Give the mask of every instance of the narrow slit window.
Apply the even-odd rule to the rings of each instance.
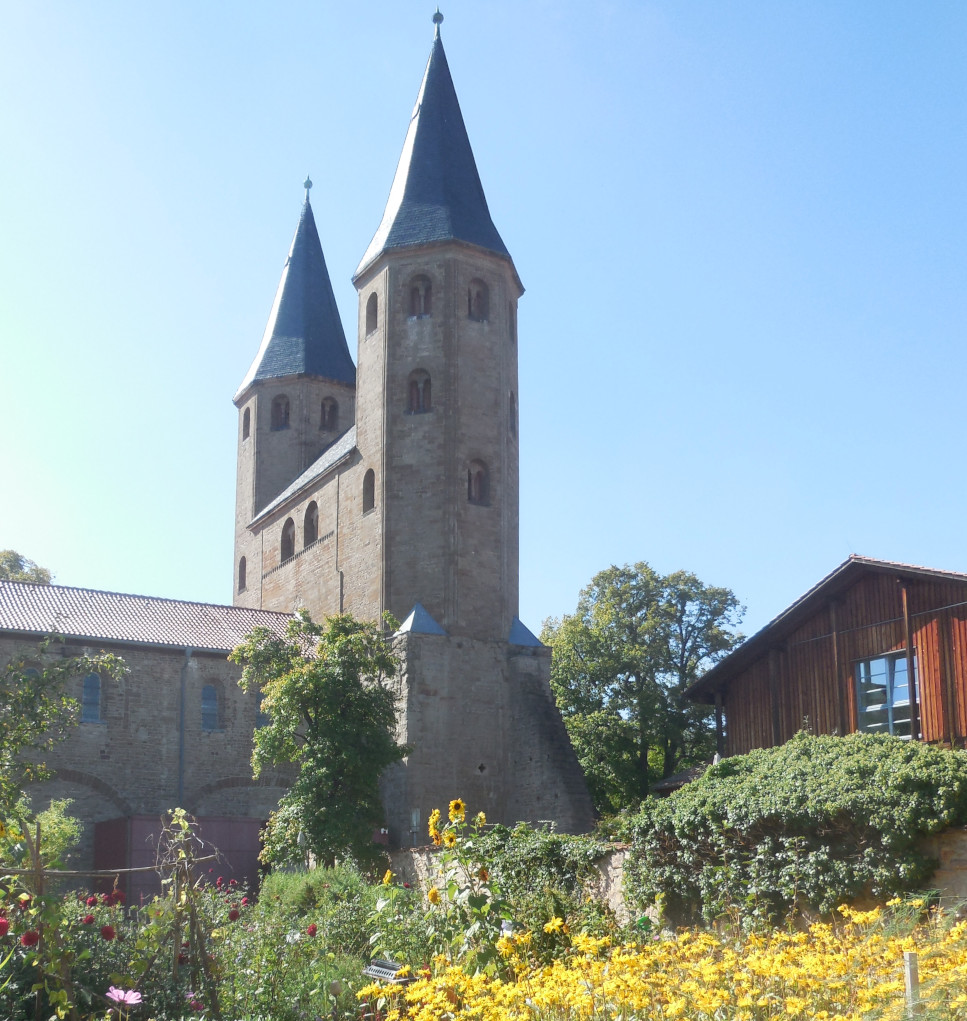
[[[278,395],[273,399],[271,407],[271,427],[272,431],[279,431],[289,429],[290,413],[290,408],[288,396],[283,395]]]
[[[85,677],[83,683],[81,714],[81,722],[99,723],[102,719],[101,708],[101,678],[95,671]]]
[[[212,684],[205,684],[202,689],[201,712],[201,726],[203,731],[212,732],[219,730],[218,693],[216,686]]]
[[[280,562],[284,563],[293,557],[295,553],[295,526],[293,521],[290,517],[283,525],[280,548]]]
[[[375,507],[375,473],[373,469],[368,469],[364,475],[362,496],[363,502],[363,513],[367,512]]]
[[[312,501],[306,509],[304,520],[304,547],[308,547],[318,539],[318,508],[316,502]]]
[[[377,295],[374,291],[368,298],[366,307],[365,324],[366,335],[370,334],[377,329],[378,321],[378,299]]]

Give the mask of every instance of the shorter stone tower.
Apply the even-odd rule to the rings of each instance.
[[[238,587],[237,602],[281,611],[305,605],[315,617],[343,610],[371,620],[387,610],[402,622],[394,640],[403,666],[398,682],[401,738],[413,751],[384,777],[384,800],[391,839],[397,846],[425,842],[428,812],[459,796],[494,822],[553,820],[564,830],[583,831],[592,825],[592,804],[549,687],[550,653],[518,619],[518,530],[517,302],[523,291],[514,263],[490,216],[442,45],[438,13],[433,45],[382,221],[353,278],[358,292],[358,380],[355,389],[327,277],[308,284],[310,267],[325,277],[325,266],[307,200],[261,351],[235,399],[241,414],[236,563],[245,557],[245,589]],[[328,398],[355,409],[328,446],[311,447],[320,438],[313,415]],[[245,447],[248,413],[262,423],[254,449]],[[287,429],[272,414],[281,397],[290,402]],[[289,303],[289,291],[315,299]]]

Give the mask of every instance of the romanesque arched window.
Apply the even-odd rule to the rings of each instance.
[[[409,316],[420,318],[431,315],[431,309],[432,287],[430,279],[425,275],[414,276],[409,284],[409,299],[408,312]]]
[[[295,553],[295,526],[293,521],[290,517],[284,523],[281,536],[280,553],[280,562],[284,562],[292,558]]]
[[[362,508],[364,513],[374,508],[375,504],[375,473],[373,469],[368,469],[364,476],[362,492]]]
[[[242,425],[242,440],[249,438],[250,432],[250,425],[251,419],[250,412],[250,408],[246,407],[243,412]]]
[[[318,539],[318,508],[316,502],[312,501],[307,507],[304,518],[304,548],[308,547]]]
[[[489,317],[489,289],[486,283],[478,278],[470,281],[468,292],[468,318],[478,321],[486,321]]]
[[[201,702],[201,730],[210,732],[217,731],[219,727],[219,719],[218,690],[214,684],[207,684],[202,687]]]
[[[321,401],[320,424],[320,429],[324,431],[335,432],[338,430],[338,404],[334,398],[330,397],[326,397]]]
[[[482,505],[488,504],[490,499],[489,474],[487,466],[482,461],[474,460],[469,465],[467,475],[467,497],[469,502]]]
[[[271,412],[271,430],[276,431],[284,430],[289,428],[290,412],[289,398],[284,395],[278,395],[272,399]]]
[[[96,723],[102,720],[101,706],[101,679],[98,673],[92,672],[85,677],[83,683],[81,710],[81,722],[87,722]]]
[[[246,582],[247,566],[246,559],[244,556],[240,558],[238,565],[238,592],[243,592],[246,588]]]
[[[423,370],[415,370],[408,376],[408,390],[407,409],[409,413],[420,413],[429,412],[432,408],[431,381],[429,374]]]
[[[378,321],[378,300],[377,295],[374,291],[370,295],[367,301],[365,320],[365,331],[367,335],[373,332],[377,329]]]

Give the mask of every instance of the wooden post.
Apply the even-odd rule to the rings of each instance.
[[[774,647],[769,649],[769,684],[772,724],[772,738],[773,746],[778,746],[782,743],[781,736],[779,694],[778,650]]]
[[[912,1018],[920,1012],[919,978],[918,971],[918,956],[916,951],[903,951],[906,998],[906,1008],[907,1016]]]
[[[715,715],[716,737],[716,752],[721,757],[725,755],[724,731],[723,720],[723,703],[721,690],[717,690],[715,694]]]
[[[950,610],[940,612],[937,619],[938,635],[941,659],[941,688],[944,717],[944,728],[947,739],[952,748],[957,746],[956,742],[959,736],[957,699],[954,678],[955,664],[951,631]]]
[[[911,738],[916,739],[921,737],[920,717],[917,692],[913,643],[907,584],[901,580],[901,590],[904,638],[906,646],[906,659],[911,717]]]
[[[841,672],[839,649],[839,638],[835,600],[830,600],[829,605],[833,660],[833,675],[835,679],[835,688],[837,696],[838,725],[840,735],[844,736],[851,732],[847,719],[846,693]]]

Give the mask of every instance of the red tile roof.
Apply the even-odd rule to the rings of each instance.
[[[281,632],[290,618],[289,614],[231,606],[217,605],[62,586],[0,581],[0,633],[49,634],[100,641],[184,647],[222,652],[229,652],[257,625]]]

